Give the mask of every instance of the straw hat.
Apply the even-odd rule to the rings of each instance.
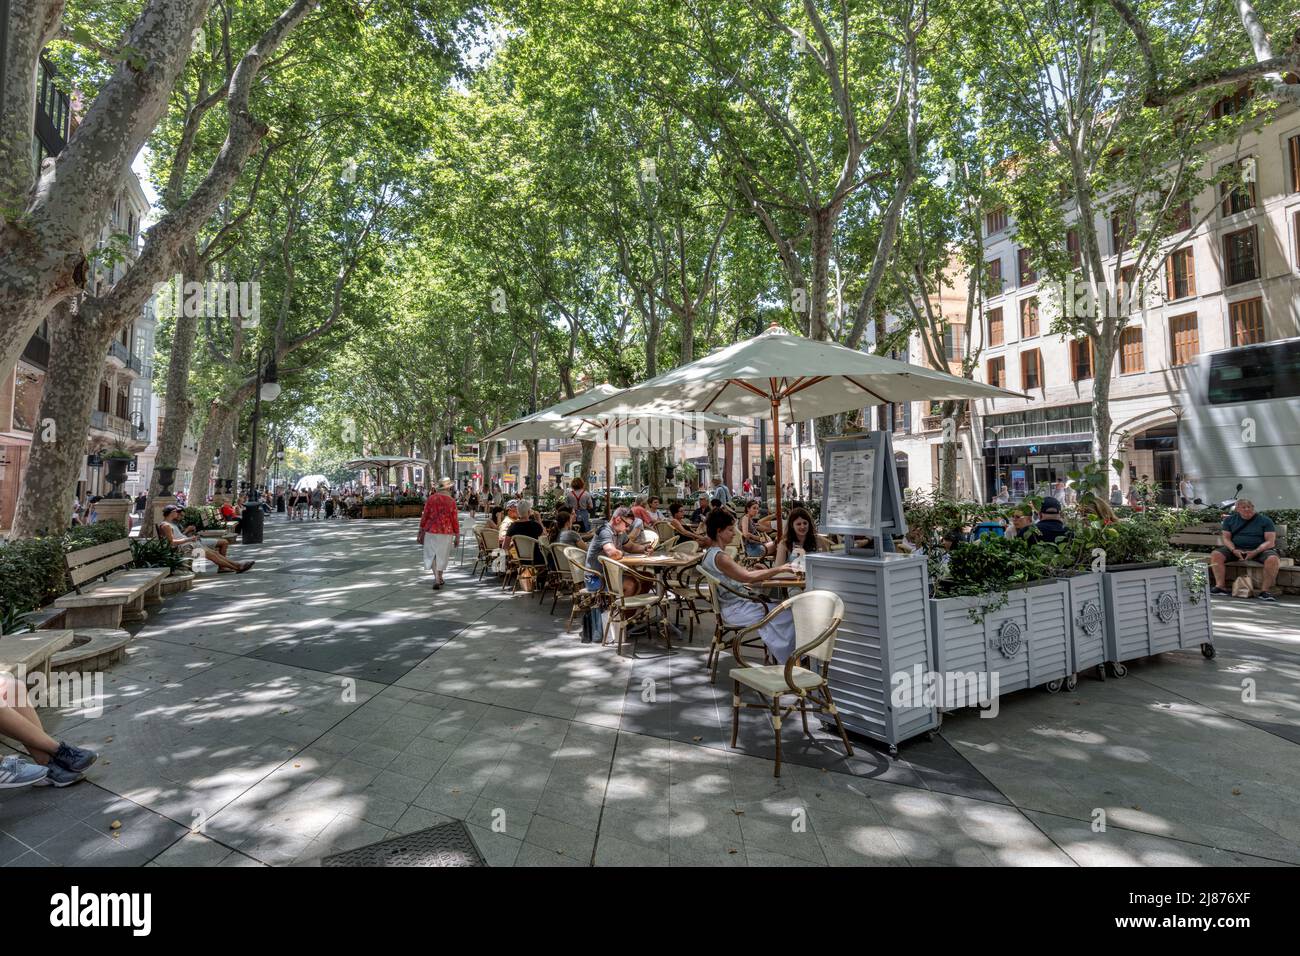
[[[441,490],[452,488],[454,483],[452,479],[448,477],[443,477],[438,481],[437,488]]]

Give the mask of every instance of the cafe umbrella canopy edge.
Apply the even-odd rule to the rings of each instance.
[[[380,479],[380,471],[386,476],[390,468],[408,466],[421,466],[428,467],[429,463],[422,460],[403,456],[371,456],[354,459],[344,463],[343,467],[354,470],[373,469],[377,472],[376,478],[380,485],[381,492],[384,483]]]
[[[774,439],[779,441],[782,412],[790,423],[865,407],[896,402],[981,398],[1028,398],[1023,394],[829,342],[805,338],[774,324],[761,334],[717,350],[697,360],[574,410],[580,415],[617,414],[630,407],[652,414],[697,412],[751,418],[770,414]],[[780,493],[776,497],[775,528],[779,540],[782,533]],[[775,455],[774,470],[778,489],[782,480],[779,454]]]
[[[557,438],[604,441],[606,452],[606,517],[611,514],[611,496],[609,492],[612,479],[610,456],[611,437],[614,432],[622,432],[626,441],[635,442],[646,426],[653,426],[656,430],[677,425],[685,425],[697,428],[741,428],[745,423],[724,416],[694,411],[665,411],[654,408],[641,408],[623,403],[617,412],[574,414],[572,410],[617,397],[623,391],[613,386],[604,384],[542,410],[512,421],[490,432],[483,440],[488,441]],[[647,437],[646,447],[654,447]]]

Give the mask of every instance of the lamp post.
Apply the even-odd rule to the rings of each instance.
[[[254,409],[250,425],[251,435],[247,486],[248,492],[241,520],[240,530],[243,544],[260,544],[263,540],[264,516],[260,506],[256,485],[257,445],[257,431],[260,418],[260,405],[263,400],[274,401],[281,391],[273,348],[268,345],[259,350],[256,369],[256,383]]]

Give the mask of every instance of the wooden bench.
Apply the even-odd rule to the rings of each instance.
[[[74,639],[74,631],[61,629],[45,629],[28,633],[0,636],[0,671],[6,671],[22,681],[35,670],[43,670],[48,687],[50,676],[50,662],[54,654],[71,644]]]
[[[69,628],[96,627],[119,628],[123,621],[142,621],[146,619],[145,603],[154,604],[161,602],[161,582],[170,574],[166,568],[132,569],[134,559],[129,540],[125,538],[68,553],[65,557],[74,591],[55,600],[53,606],[67,610],[66,620]]]
[[[1187,547],[1204,548],[1211,551],[1222,544],[1222,533],[1220,524],[1210,523],[1194,524],[1170,537],[1171,544]],[[1285,551],[1288,527],[1282,523],[1275,526],[1276,531],[1275,548],[1280,554]],[[1262,567],[1261,562],[1253,561],[1229,561],[1229,565],[1244,567]],[[1288,566],[1294,563],[1292,558],[1281,558],[1282,563]]]

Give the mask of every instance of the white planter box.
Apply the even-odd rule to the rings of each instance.
[[[1107,621],[1107,659],[1117,677],[1127,673],[1122,662],[1175,650],[1199,647],[1206,658],[1214,657],[1211,608],[1208,586],[1193,600],[1189,583],[1180,569],[1171,566],[1107,571],[1104,575]]]
[[[1050,692],[1059,691],[1073,671],[1071,666],[1069,585],[1063,578],[1040,582],[1008,592],[1006,604],[974,621],[970,613],[997,601],[998,594],[937,599],[930,600],[932,632],[937,670],[946,674],[976,674],[981,687],[987,687],[992,696],[1045,685]]]
[[[830,689],[846,728],[887,744],[892,754],[903,741],[938,728],[940,721],[938,708],[929,704],[897,706],[891,701],[892,679],[897,674],[929,673],[934,669],[930,639],[927,565],[924,557],[898,554],[870,557],[850,554],[814,552],[805,557],[808,589],[827,589],[839,595],[845,603],[845,617],[839,628],[829,672]]]
[[[1068,586],[1070,603],[1070,629],[1071,673],[1074,677],[1088,668],[1102,667],[1106,661],[1108,628],[1104,574],[1097,572],[1089,572],[1065,577]],[[1067,688],[1073,689],[1074,679],[1067,682]]]

